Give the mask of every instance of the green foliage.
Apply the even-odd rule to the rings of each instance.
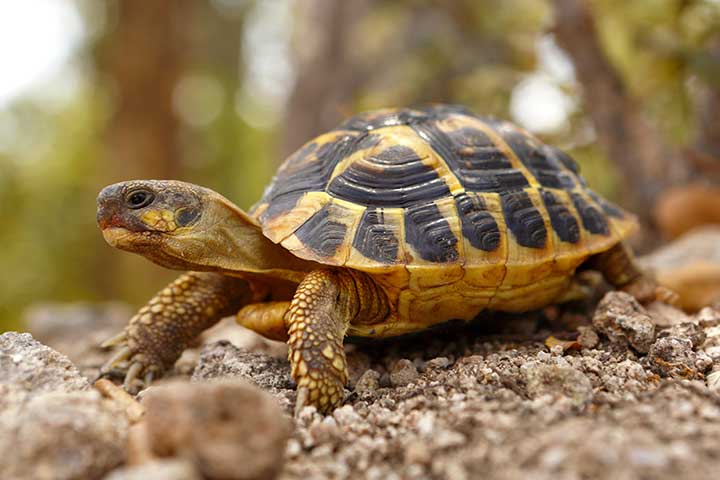
[[[118,298],[139,303],[171,276],[142,259],[108,249],[95,226],[95,196],[103,184],[108,165],[103,164],[103,135],[110,119],[113,83],[90,68],[82,70],[84,88],[60,111],[32,95],[0,111],[0,246],[0,266],[0,330],[18,327],[22,309],[31,303],[47,300],[97,300]],[[538,0],[464,0],[445,2],[434,0],[376,1],[365,15],[346,26],[354,60],[360,66],[348,112],[434,101],[464,104],[479,112],[511,119],[509,105],[515,85],[538,68],[537,42],[552,27],[552,3]],[[624,82],[650,116],[676,143],[691,139],[695,128],[689,78],[720,87],[720,66],[707,47],[720,33],[720,8],[715,0],[595,0],[592,4],[607,55],[618,68]],[[214,188],[245,208],[258,199],[277,166],[281,132],[279,124],[251,125],[235,110],[246,67],[241,56],[240,40],[247,16],[256,2],[238,2],[243,8],[210,8],[214,2],[178,3],[192,10],[186,74],[201,74],[210,79],[223,104],[215,116],[202,125],[180,125],[181,178]],[[573,115],[570,128],[543,137],[575,154],[592,187],[611,197],[617,192],[617,180],[610,163],[596,143],[582,106]],[[96,61],[91,38],[78,57],[92,66]],[[117,19],[88,16],[87,21],[111,27]],[[562,86],[577,101],[581,88],[570,83]],[[102,42],[113,42],[112,32],[106,32]],[[9,136],[13,139],[5,149],[3,141]],[[304,39],[296,39],[301,53]]]

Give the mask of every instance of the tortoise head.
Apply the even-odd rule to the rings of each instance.
[[[134,180],[110,185],[102,190],[98,197],[97,221],[106,241],[116,248],[140,254],[161,265],[173,269],[234,272],[272,273],[278,270],[292,270],[293,274],[279,273],[280,277],[297,276],[297,271],[306,269],[300,260],[265,237],[256,221],[227,199],[212,190],[185,182],[165,180]]]
[[[209,190],[198,186],[178,181],[136,180],[111,185],[103,189],[98,196],[97,220],[104,237],[109,244],[120,249],[143,253],[149,250],[162,249],[168,238],[174,237],[181,238],[203,228],[203,223],[207,223],[206,207]]]

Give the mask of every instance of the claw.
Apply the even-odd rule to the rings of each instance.
[[[304,387],[300,387],[297,391],[295,406],[294,415],[296,417],[298,417],[303,408],[308,404],[309,396],[309,390]]]
[[[155,372],[151,370],[147,372],[144,377],[144,382],[145,386],[146,386],[150,385],[153,381],[155,377]]]
[[[133,381],[138,378],[144,366],[139,362],[134,362],[129,368],[125,377],[124,381],[123,386],[125,390],[130,391]]]
[[[105,373],[112,369],[116,364],[129,358],[132,354],[132,350],[127,345],[115,353],[100,369],[101,373]]]
[[[104,349],[113,347],[119,345],[127,340],[127,334],[124,330],[122,332],[106,340],[100,344],[100,347]]]
[[[674,291],[666,287],[662,286],[657,286],[655,290],[655,296],[656,300],[663,302],[674,307],[679,308],[681,304],[679,295]]]

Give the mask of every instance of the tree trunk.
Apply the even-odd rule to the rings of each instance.
[[[558,43],[569,55],[573,61],[578,79],[583,91],[585,107],[589,113],[596,129],[599,141],[617,167],[624,180],[624,194],[631,207],[640,217],[645,227],[652,226],[652,210],[659,193],[673,183],[687,181],[690,175],[690,168],[680,150],[667,144],[660,131],[644,117],[640,107],[623,85],[622,80],[603,52],[593,18],[584,0],[554,0],[555,12],[555,33]]]
[[[351,28],[366,12],[373,0],[336,1],[314,0],[303,0],[297,4],[295,54],[296,82],[288,102],[284,125],[281,152],[283,158],[315,136],[335,126],[349,111],[353,93],[357,87],[354,77],[360,74],[354,62],[349,41]]]
[[[116,26],[100,46],[99,59],[100,70],[109,78],[114,89],[112,93],[113,112],[104,134],[106,147],[105,160],[112,181],[133,178],[171,178],[178,173],[179,155],[177,143],[178,121],[172,110],[172,97],[174,88],[180,76],[187,46],[184,40],[186,0],[159,0],[151,2],[140,0],[125,0],[117,3],[118,17]]]
[[[696,103],[698,122],[698,134],[695,144],[695,149],[697,156],[698,170],[707,175],[712,177],[716,183],[720,183],[720,70],[716,68],[712,75],[707,75],[705,84],[698,87],[699,93]],[[716,65],[720,65],[720,35],[707,50],[708,59]]]

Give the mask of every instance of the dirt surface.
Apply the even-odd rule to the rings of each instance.
[[[206,335],[204,345],[185,353],[170,376],[194,389],[192,382],[249,381],[271,394],[265,397],[278,404],[288,417],[277,420],[293,425],[289,439],[277,440],[277,449],[283,452],[277,479],[348,478],[395,479],[415,478],[560,479],[637,479],[718,478],[720,458],[720,311],[708,308],[691,317],[663,304],[643,308],[627,295],[611,292],[600,301],[519,315],[490,315],[469,326],[452,326],[404,339],[347,345],[351,379],[345,405],[326,418],[307,407],[296,420],[290,420],[295,392],[282,345],[271,343],[225,321]],[[195,478],[205,470],[193,452],[193,438],[170,454],[133,455],[143,444],[131,444],[129,457],[111,473],[105,462],[110,478],[172,478],[182,470],[184,478]],[[231,421],[257,423],[257,406],[238,398]],[[205,420],[211,432],[213,417],[198,411],[200,407],[211,413],[215,407],[186,406],[196,412],[189,421],[198,423],[191,431],[201,431]],[[243,438],[230,435],[222,447],[230,458],[243,448]],[[140,395],[145,404],[150,392],[163,390],[162,382]],[[92,332],[75,332],[75,339],[93,338]],[[170,395],[181,403],[193,395]],[[238,463],[238,478],[250,478]],[[53,338],[43,338],[52,347]]]

